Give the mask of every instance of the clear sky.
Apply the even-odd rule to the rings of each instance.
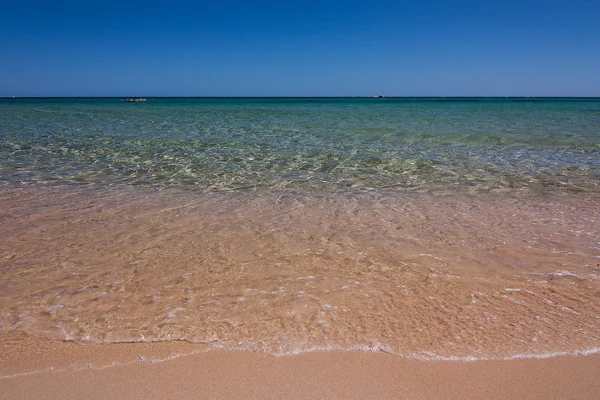
[[[600,0],[483,0],[445,1],[439,0],[347,1],[190,1],[60,1],[0,0],[0,96],[370,96],[382,92],[390,96],[503,96],[507,95],[552,96],[600,96]]]

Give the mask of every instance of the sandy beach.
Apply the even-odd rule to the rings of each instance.
[[[320,99],[152,99],[136,106],[111,98],[0,100],[0,384],[0,399],[239,399],[355,399],[600,399],[600,199],[599,99]]]
[[[68,343],[15,334],[2,337],[0,362],[4,371],[11,370],[14,375],[0,379],[0,391],[2,399],[163,399],[168,398],[191,399],[311,399],[315,398],[348,399],[596,399],[600,393],[600,355],[495,361],[420,361],[404,359],[381,352],[312,352],[294,356],[274,357],[261,353],[240,351],[206,350],[203,346],[186,343],[128,344],[100,345]]]
[[[600,356],[597,349],[598,269],[574,267],[590,258],[592,222],[597,213],[592,199],[552,201],[478,199],[468,203],[450,198],[416,202],[401,198],[312,198],[301,201],[268,197],[247,198],[174,196],[122,191],[95,192],[77,191],[4,190],[4,241],[0,325],[0,392],[3,399],[63,399],[264,398],[515,399],[596,399],[600,393]],[[561,216],[560,220],[543,219],[543,214]],[[493,228],[494,239],[484,237]]]

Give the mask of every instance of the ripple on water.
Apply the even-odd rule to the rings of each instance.
[[[282,355],[324,349],[385,351],[397,355],[422,359],[461,359],[539,357],[555,354],[576,354],[596,351],[600,333],[597,324],[600,313],[598,270],[593,264],[596,235],[576,235],[577,231],[596,232],[599,217],[596,198],[568,197],[559,199],[495,197],[357,196],[186,195],[137,190],[94,191],[65,189],[24,188],[2,190],[0,201],[12,213],[3,213],[1,228],[3,261],[0,298],[0,328],[4,332],[23,331],[60,339],[98,343],[190,341],[214,348],[247,349]]]

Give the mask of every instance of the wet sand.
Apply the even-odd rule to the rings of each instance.
[[[326,196],[173,195],[148,191],[19,188],[0,190],[0,399],[298,398],[515,399],[595,399],[600,397],[599,312],[600,269],[597,238],[600,215],[597,196],[552,198],[493,196],[431,198],[408,196]]]
[[[381,350],[408,358],[431,359],[497,359],[549,355],[573,355],[597,351],[599,347],[600,275],[597,243],[600,212],[596,198],[571,197],[556,199],[489,197],[334,196],[322,197],[227,195],[175,195],[139,190],[104,191],[29,188],[0,191],[3,212],[0,216],[0,332],[21,331],[50,338],[100,344],[187,341],[221,349],[260,351],[273,355],[289,355],[318,350]]]
[[[1,336],[0,347],[3,351],[0,359],[3,370],[24,371],[35,366],[56,366],[56,370],[0,379],[0,391],[2,399],[164,399],[168,398],[191,399],[312,399],[317,398],[346,399],[597,399],[600,395],[600,355],[554,357],[546,359],[491,360],[483,361],[423,361],[409,360],[381,352],[347,352],[335,351],[306,353],[294,356],[276,357],[254,352],[214,350],[203,352],[202,346],[184,343],[124,344],[100,345],[69,343],[15,334]],[[194,351],[201,352],[160,362],[151,362],[152,358]],[[76,370],[59,368],[69,363],[75,363]],[[111,365],[111,361],[120,360],[123,364]]]

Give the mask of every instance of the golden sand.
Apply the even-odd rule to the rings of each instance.
[[[600,287],[598,248],[600,212],[597,199],[580,197],[549,199],[494,196],[476,198],[388,196],[281,197],[274,195],[187,195],[138,190],[89,190],[61,188],[21,188],[0,191],[2,209],[0,229],[0,333],[25,332],[48,338],[96,343],[189,341],[215,348],[261,351],[273,355],[287,355],[316,350],[380,350],[411,359],[489,359],[595,353],[599,347]]]

